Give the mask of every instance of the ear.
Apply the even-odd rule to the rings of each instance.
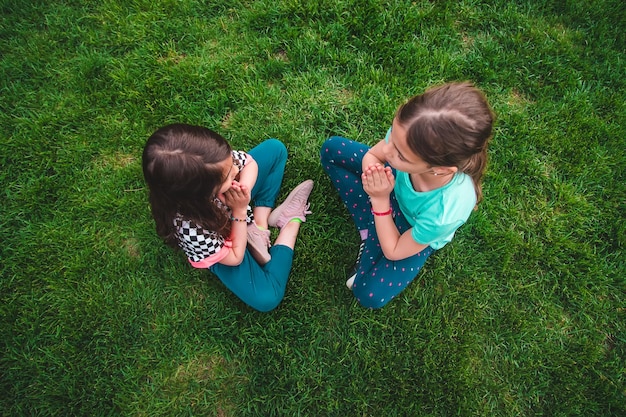
[[[458,171],[458,167],[434,167],[432,170],[435,175],[443,176],[448,175],[454,174]]]

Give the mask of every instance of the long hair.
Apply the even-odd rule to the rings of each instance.
[[[453,166],[472,177],[478,203],[482,198],[482,180],[487,164],[487,147],[492,134],[492,128],[495,117],[483,93],[467,81],[459,83],[450,83],[429,89],[422,94],[412,98],[398,109],[396,116],[399,123],[407,129],[407,138],[408,146],[427,163],[433,166]]]
[[[222,166],[218,164],[230,157],[232,151],[230,146],[224,138],[212,130],[202,127],[183,124],[170,124],[159,129],[151,135],[145,146],[142,157],[142,164],[144,176],[149,189],[149,200],[158,235],[162,237],[167,244],[176,247],[174,220],[178,214],[204,228],[226,235],[230,234],[230,222],[224,210],[215,204],[214,199],[225,178]]]

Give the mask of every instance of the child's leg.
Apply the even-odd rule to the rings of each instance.
[[[367,195],[363,189],[361,178],[362,170],[362,158],[370,148],[366,145],[341,137],[334,136],[328,139],[323,145],[321,151],[321,157],[322,167],[329,176],[340,197],[350,213],[361,235],[362,241],[368,236],[368,229],[372,224],[371,206]]]
[[[270,260],[263,266],[259,266],[247,249],[242,262],[239,266],[228,266],[220,264],[213,265],[210,269],[224,284],[228,288],[243,301],[255,309],[265,312],[274,309],[281,301],[284,295],[285,289],[291,269],[293,258],[293,250],[306,209],[303,205],[301,215],[294,212],[292,206],[287,210],[296,217],[283,224],[275,243],[269,250]],[[312,187],[312,180],[302,184],[289,194],[296,202],[305,192],[307,199]]]
[[[298,234],[301,223],[298,221],[290,221],[285,224],[280,230],[280,232],[274,244],[286,246],[293,250],[295,246],[296,239]]]
[[[251,192],[251,196],[254,208],[254,213],[257,224],[266,227],[268,217],[279,193],[280,187],[282,182],[287,156],[287,151],[285,145],[277,139],[268,139],[256,146],[248,152],[258,164],[258,173],[257,180]]]
[[[267,312],[277,307],[283,299],[293,259],[293,249],[283,245],[275,245],[270,249],[271,259],[263,268],[258,264],[247,250],[241,264],[237,266],[228,266],[220,264],[213,265],[210,269],[222,282],[232,292],[245,303],[258,311]]]
[[[251,198],[253,207],[254,223],[249,225],[247,232],[248,248],[252,253],[255,259],[262,265],[266,264],[272,256],[268,251],[270,244],[270,232],[268,228],[268,219],[280,189],[287,157],[287,151],[285,145],[276,139],[267,139],[248,152],[256,162],[258,169],[257,177],[251,192]]]
[[[374,228],[366,242],[365,246],[352,288],[354,295],[362,306],[370,308],[381,308],[394,298],[408,286],[418,274],[427,259],[434,251],[430,246],[413,256],[399,261],[389,261],[384,256]],[[399,232],[403,233],[411,227],[399,209],[394,193],[392,193],[391,203],[394,213],[394,221]]]
[[[362,306],[375,309],[383,307],[405,289],[414,279],[418,274],[427,259],[434,251],[430,246],[421,252],[411,257],[398,261],[392,261],[388,260],[382,256],[382,250],[373,264],[367,266],[370,268],[366,271],[362,269],[359,271],[353,285],[353,293],[357,300]]]

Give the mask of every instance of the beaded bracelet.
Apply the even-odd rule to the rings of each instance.
[[[247,219],[243,218],[245,219],[236,218],[232,216],[230,218],[231,221],[243,222],[247,222]]]
[[[373,210],[370,212],[376,216],[384,216],[392,214],[392,209],[391,207],[388,211],[382,212],[377,212]]]

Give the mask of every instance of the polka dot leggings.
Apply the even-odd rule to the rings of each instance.
[[[376,232],[369,199],[362,186],[361,178],[363,157],[370,148],[366,145],[341,137],[333,136],[323,144],[321,151],[322,167],[329,176],[340,197],[349,211],[365,245],[352,290],[355,297],[362,306],[369,308],[381,308],[403,291],[415,278],[428,258],[434,251],[430,246],[411,257],[392,262],[384,257]],[[399,232],[403,233],[411,227],[400,210],[393,191],[390,198],[394,221]]]

